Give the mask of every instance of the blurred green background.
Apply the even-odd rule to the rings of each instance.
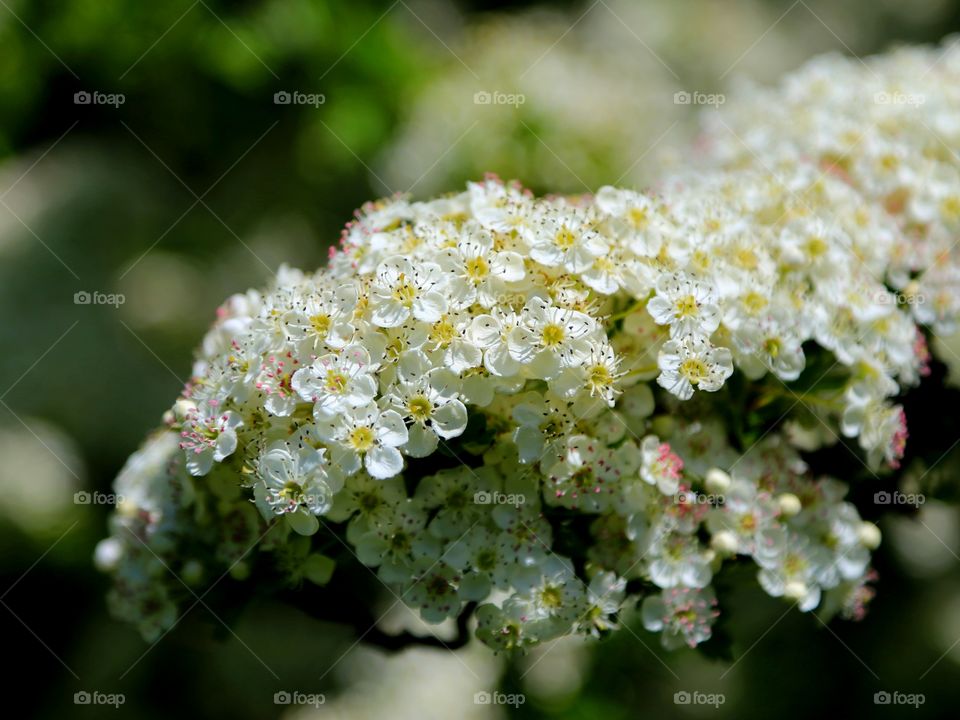
[[[865,622],[824,624],[764,595],[749,577],[719,587],[734,659],[707,645],[704,652],[665,653],[639,623],[600,645],[567,640],[508,662],[474,645],[456,653],[419,649],[391,655],[356,646],[346,630],[316,622],[284,606],[258,606],[235,618],[200,603],[153,647],[105,613],[106,580],[92,568],[93,547],[104,534],[109,507],[74,493],[108,493],[113,477],[190,376],[191,351],[225,296],[265,283],[281,263],[316,268],[356,207],[372,198],[410,190],[416,197],[456,189],[486,171],[520,179],[538,191],[585,192],[607,183],[643,186],[677,161],[675,149],[695,140],[695,108],[674,103],[676,91],[725,92],[746,81],[771,82],[812,55],[831,50],[860,56],[903,42],[932,42],[960,29],[960,4],[951,0],[804,0],[605,0],[546,4],[451,1],[283,0],[0,0],[0,543],[0,618],[9,659],[2,682],[32,717],[233,717],[571,717],[806,717],[816,711],[873,716],[947,717],[960,701],[960,519],[956,505],[932,499],[955,478],[952,461],[933,469],[919,486],[931,497],[916,516],[882,517],[885,543],[877,554],[879,593]],[[921,708],[876,706],[872,695],[879,690],[926,694]],[[73,702],[78,692],[124,693],[123,708],[84,707]],[[276,705],[275,691],[325,693],[322,708]],[[521,708],[476,704],[474,693],[494,689],[527,697]],[[724,693],[721,707],[675,704],[677,691]],[[483,101],[497,92],[524,98],[509,105]],[[387,622],[409,626],[402,613]]]

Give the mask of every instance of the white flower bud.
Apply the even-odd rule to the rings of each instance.
[[[719,468],[712,468],[707,471],[705,479],[705,485],[708,492],[716,494],[723,494],[728,490],[731,484],[732,480],[729,474]]]
[[[784,595],[787,598],[799,601],[803,599],[808,593],[808,589],[806,584],[798,581],[792,581],[785,584]]]
[[[173,408],[173,412],[175,419],[179,422],[183,422],[189,414],[197,410],[197,406],[195,402],[181,398],[176,401]]]
[[[862,545],[871,550],[876,549],[880,545],[882,537],[880,529],[874,523],[868,522],[863,522],[860,526],[858,532],[859,539]]]
[[[116,538],[111,537],[100,541],[96,546],[94,556],[94,564],[101,571],[108,572],[116,568],[122,556],[122,543]]]
[[[731,554],[735,553],[739,545],[737,537],[732,531],[727,530],[723,530],[712,535],[710,546],[717,552],[723,554]]]
[[[802,504],[799,498],[795,495],[791,493],[783,493],[777,497],[777,501],[781,514],[787,517],[791,517],[796,515],[802,510]]]

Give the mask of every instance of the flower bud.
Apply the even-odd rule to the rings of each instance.
[[[805,583],[798,581],[793,581],[786,583],[783,596],[797,601],[802,600],[808,593],[808,589]]]
[[[181,398],[176,401],[173,408],[174,418],[179,422],[183,422],[189,414],[197,410],[197,406],[193,401]]]
[[[880,529],[874,523],[868,522],[863,522],[860,526],[858,532],[859,539],[862,545],[871,550],[876,549],[880,545],[882,537]]]
[[[738,541],[736,536],[732,531],[726,530],[722,530],[712,535],[710,546],[717,552],[721,554],[734,554],[738,547]]]
[[[708,492],[716,494],[724,494],[729,488],[732,481],[730,475],[719,468],[712,468],[707,471],[705,479],[705,485]]]
[[[791,493],[783,493],[777,497],[777,501],[781,514],[787,517],[791,517],[796,515],[802,510],[802,504],[799,498],[795,495]]]
[[[100,541],[96,546],[94,556],[94,564],[101,571],[108,572],[116,568],[122,556],[122,544],[118,539],[110,537]]]

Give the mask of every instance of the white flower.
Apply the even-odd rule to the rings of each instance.
[[[785,322],[784,313],[779,312],[774,315],[765,317],[756,323],[744,324],[735,336],[737,349],[740,356],[739,365],[750,379],[757,379],[767,371],[773,372],[777,377],[786,382],[796,380],[800,375],[805,365],[805,356],[798,336]]]
[[[254,486],[257,503],[265,517],[276,515],[291,515],[288,520],[293,528],[302,534],[313,534],[319,525],[313,516],[325,514],[332,506],[334,492],[343,485],[326,471],[323,451],[309,447],[293,448],[284,441],[278,441],[271,444],[260,456],[257,462],[257,475],[259,482]]]
[[[677,340],[668,340],[662,347],[658,357],[658,362],[661,372],[657,379],[658,384],[682,400],[686,400],[693,396],[694,389],[712,392],[719,390],[733,371],[733,366],[731,354],[728,348],[710,346],[710,342],[698,336],[688,336]]]
[[[371,319],[376,326],[387,328],[399,326],[412,315],[415,319],[426,322],[437,322],[447,309],[447,302],[444,292],[444,274],[439,265],[429,262],[419,262],[415,265],[406,257],[394,256],[383,261],[377,268],[375,279],[370,290]]]
[[[403,468],[403,459],[397,448],[408,441],[408,432],[401,416],[394,410],[381,411],[374,402],[355,408],[347,409],[325,422],[316,424],[317,433],[321,439],[331,444],[330,453],[331,462],[347,475],[357,472],[362,465],[371,476],[378,479],[385,479],[397,475]]]
[[[301,368],[292,377],[291,386],[303,400],[314,402],[314,413],[318,420],[328,419],[346,410],[364,405],[373,399],[377,391],[377,384],[372,372],[376,369],[372,364],[367,350],[359,345],[350,345],[338,353],[325,355],[319,358],[309,367]]]
[[[539,298],[533,298],[525,306],[518,326],[511,333],[508,339],[508,346],[511,357],[526,366],[535,377],[549,379],[555,376],[562,368],[576,365],[588,358],[591,347],[589,339],[597,330],[596,322],[589,316],[583,313],[556,307]]]
[[[503,296],[506,292],[507,283],[521,281],[525,275],[523,258],[518,252],[494,250],[494,241],[487,232],[474,230],[459,241],[455,250],[450,250],[443,256],[442,265],[451,275],[449,290],[451,300],[458,307],[463,308],[478,303],[487,309],[503,303]]]
[[[187,467],[191,475],[198,476],[206,475],[210,470],[214,462],[222,462],[237,449],[237,428],[243,425],[242,417],[230,410],[222,411],[217,401],[212,399],[201,402],[189,410],[182,425],[180,448],[186,451]]]
[[[684,464],[681,458],[673,451],[668,443],[662,442],[655,436],[646,436],[641,443],[641,457],[640,476],[646,483],[656,486],[663,495],[672,495],[677,492],[682,475]]]
[[[351,282],[332,289],[321,289],[304,297],[291,309],[286,317],[286,323],[292,340],[301,342],[305,351],[317,355],[325,353],[327,348],[336,350],[344,347],[350,343],[356,332],[356,328],[352,322],[352,316],[357,304],[359,289]]]
[[[702,588],[674,587],[644,599],[641,611],[642,619],[645,628],[650,631],[662,633],[661,640],[666,649],[675,649],[684,646],[694,647],[712,636],[712,626],[719,614],[715,594],[711,587]]]
[[[403,447],[404,452],[413,457],[424,457],[432,453],[438,445],[438,438],[450,439],[461,434],[467,426],[467,411],[458,394],[459,381],[456,375],[444,368],[435,368],[422,374],[409,376],[409,381],[402,380],[395,385],[387,397],[387,402],[410,424],[408,441]]]
[[[493,375],[501,377],[509,377],[518,373],[522,364],[510,354],[509,339],[513,331],[519,327],[520,317],[515,313],[511,313],[483,314],[474,317],[468,331],[468,336],[474,345],[482,349],[484,368]]]
[[[549,209],[534,228],[530,242],[530,255],[532,259],[548,267],[562,266],[570,272],[582,272],[590,267],[596,259],[605,253],[607,248],[598,232],[592,227],[593,222],[578,211],[570,209],[565,212]]]
[[[648,570],[651,581],[663,588],[682,586],[698,588],[706,587],[713,575],[709,557],[696,538],[685,534],[669,533],[653,540],[647,552]]]
[[[680,273],[673,275],[664,275],[657,281],[656,295],[647,302],[647,310],[656,322],[661,325],[669,325],[671,338],[679,338],[691,335],[708,337],[718,328],[720,320],[720,312],[715,303],[713,293],[709,286],[702,282],[688,278],[685,274]]]
[[[811,542],[806,536],[787,530],[776,529],[763,533],[755,558],[761,569],[758,574],[758,581],[765,591],[773,597],[786,597],[796,602],[800,610],[805,612],[813,609],[819,604],[821,596],[821,580],[824,574],[831,570],[832,561],[829,550]]]

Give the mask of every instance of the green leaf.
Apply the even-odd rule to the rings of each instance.
[[[317,553],[313,553],[307,557],[302,566],[303,576],[308,580],[317,585],[322,586],[326,585],[331,579],[336,564],[335,560],[327,556]]]

